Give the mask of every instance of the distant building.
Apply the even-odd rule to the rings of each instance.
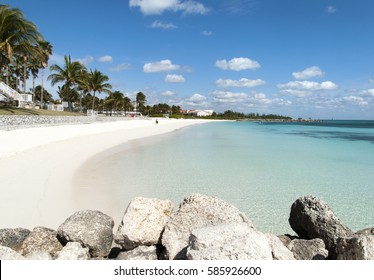
[[[187,110],[187,114],[190,115],[197,117],[212,116],[214,111],[212,110]]]

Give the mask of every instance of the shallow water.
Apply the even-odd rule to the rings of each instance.
[[[312,194],[326,201],[341,220],[354,230],[374,226],[374,122],[342,121],[331,121],[319,123],[285,124],[270,123],[228,122],[210,123],[186,128],[170,134],[132,142],[98,157],[90,179],[85,178],[87,184],[95,183],[99,188],[107,188],[114,196],[114,204],[119,204],[136,196],[155,197],[172,200],[176,208],[187,194],[196,192],[219,197],[235,205],[248,216],[259,230],[277,234],[292,233],[288,220],[291,204],[300,196]]]

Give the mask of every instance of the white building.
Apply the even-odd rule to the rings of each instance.
[[[210,116],[213,115],[214,110],[188,110],[187,114],[192,115],[198,117]]]

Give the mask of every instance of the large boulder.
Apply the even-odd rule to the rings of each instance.
[[[26,259],[31,260],[53,260],[53,257],[48,252],[44,251],[33,251],[24,256]]]
[[[0,245],[0,260],[23,260],[25,259],[21,254],[6,246],[4,246]]]
[[[334,213],[326,203],[314,196],[305,196],[298,199],[292,204],[289,221],[291,227],[298,235],[302,239],[308,239],[321,238],[324,242],[329,253],[329,259],[336,259],[336,247],[338,238],[352,237],[354,233],[336,217]]]
[[[90,258],[89,249],[87,248],[83,248],[79,242],[68,242],[64,247],[58,254],[56,259],[59,260],[86,260]]]
[[[113,230],[114,222],[112,218],[105,214],[99,211],[89,210],[82,211],[78,211],[71,216],[62,224],[58,227],[58,238],[65,244],[68,242],[79,242],[83,247],[88,248],[92,257],[106,257],[110,251],[113,239]]]
[[[21,247],[21,251],[22,255],[27,255],[33,252],[46,252],[50,254],[54,258],[59,251],[62,250],[62,245],[57,238],[57,233],[55,230],[43,227],[37,227],[33,229],[33,230],[24,241]]]
[[[150,199],[151,198],[136,197],[131,201],[126,210],[122,220],[116,233],[115,242],[126,249],[132,249],[138,246],[145,246],[155,245],[159,243],[162,232],[171,215],[173,208],[172,202],[168,200]]]
[[[364,235],[360,234],[351,238],[339,238],[337,246],[337,260],[374,260],[374,235]]]
[[[226,202],[218,198],[199,194],[191,194],[184,199],[176,213],[174,213],[167,223],[162,238],[162,244],[166,249],[166,258],[171,259],[186,259],[186,249],[189,243],[189,237],[192,231],[195,229],[207,226],[228,223],[244,223],[253,228],[252,222],[241,212],[237,208]]]
[[[289,243],[288,247],[292,252],[296,260],[322,260],[326,259],[328,255],[328,251],[325,248],[325,244],[322,239],[317,238],[315,239],[310,240],[298,239],[294,239]]]
[[[24,240],[26,239],[31,232],[30,230],[22,228],[17,228],[13,229],[0,229],[0,245],[5,246],[11,248],[16,251],[20,249]]]
[[[265,234],[257,231],[252,227],[245,223],[232,223],[230,224],[221,224],[195,229],[192,232],[190,238],[190,245],[187,249],[187,258],[191,260],[272,260],[272,251]]]

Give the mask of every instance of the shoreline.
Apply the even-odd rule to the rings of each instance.
[[[6,131],[0,131],[0,163],[1,197],[0,210],[2,214],[0,228],[14,228],[18,227],[31,228],[41,225],[54,228],[64,221],[66,217],[79,210],[83,210],[87,208],[80,195],[90,194],[90,205],[105,205],[104,207],[110,208],[110,198],[107,202],[103,192],[96,192],[86,187],[86,192],[79,192],[74,186],[74,175],[84,164],[94,156],[107,150],[134,140],[168,133],[192,125],[210,122],[212,120],[187,120],[159,119],[157,126],[152,118],[147,120],[128,120],[111,122],[40,127]],[[90,207],[97,209],[102,209],[102,207]],[[121,212],[121,208],[116,210]]]

